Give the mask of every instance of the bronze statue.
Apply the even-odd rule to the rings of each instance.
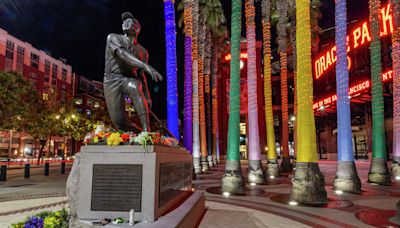
[[[140,119],[143,131],[150,131],[149,114],[152,103],[146,80],[146,74],[151,76],[154,81],[161,81],[163,78],[156,70],[147,64],[148,60],[148,52],[136,41],[141,28],[139,22],[128,12],[122,13],[122,28],[125,35],[115,34],[109,34],[107,40],[105,58],[104,91],[106,103],[111,119],[117,128],[125,131],[132,130],[134,125],[128,119],[125,110],[125,96],[129,97],[133,102],[134,107]]]

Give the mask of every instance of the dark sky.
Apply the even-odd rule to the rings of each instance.
[[[120,16],[123,11],[130,11],[139,20],[142,26],[142,31],[139,37],[139,41],[148,51],[150,55],[149,63],[165,76],[165,46],[163,0],[36,0],[0,0],[0,27],[6,30],[12,35],[24,41],[31,43],[34,47],[49,52],[54,58],[66,58],[68,63],[73,67],[73,71],[92,79],[102,81],[104,65],[104,52],[107,33],[121,33],[121,23]],[[152,94],[154,110],[161,118],[165,118],[165,81],[157,85],[149,80],[149,89]],[[368,0],[353,0],[348,2],[349,20],[362,19],[367,18],[368,12]],[[325,28],[334,26],[334,0],[322,0],[321,9],[322,17],[320,21],[320,27]],[[179,83],[179,94],[183,94],[183,42],[181,29],[177,28],[178,79]],[[231,0],[221,0],[229,24]],[[257,38],[261,40],[260,6],[257,10]],[[180,110],[182,110],[182,100],[180,95]],[[177,20],[181,14],[177,12],[176,16]]]

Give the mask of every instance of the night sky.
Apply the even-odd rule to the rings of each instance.
[[[68,0],[0,0],[0,27],[6,30],[12,35],[22,40],[30,43],[35,47],[50,53],[54,58],[66,58],[68,64],[72,66],[74,72],[94,80],[102,81],[104,66],[104,55],[106,38],[109,33],[122,33],[120,16],[123,11],[130,11],[139,20],[142,26],[142,30],[138,40],[148,51],[150,56],[149,63],[165,77],[165,44],[163,6],[163,1],[159,0]],[[156,114],[162,118],[166,118],[165,91],[166,84],[165,80],[157,85],[149,79],[149,89],[152,94],[153,108]],[[360,19],[366,19],[368,15],[368,0],[353,0],[348,2],[349,21]],[[322,0],[320,9],[322,14],[320,25],[323,29],[334,26],[334,0]],[[179,94],[183,94],[183,38],[181,29],[177,28],[178,77],[179,85]],[[261,40],[262,36],[261,32],[260,11],[259,3],[257,3],[257,28],[257,39]],[[230,20],[230,9],[231,1],[221,0],[229,26]],[[183,113],[183,99],[180,95],[180,112]],[[181,12],[176,12],[176,20],[180,17]],[[245,36],[244,27],[241,35]]]

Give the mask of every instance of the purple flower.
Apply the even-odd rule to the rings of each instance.
[[[33,216],[26,222],[24,227],[27,228],[43,228],[44,226],[44,222],[42,218],[34,216]]]

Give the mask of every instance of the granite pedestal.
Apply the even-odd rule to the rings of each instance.
[[[82,225],[90,221],[106,218],[111,218],[121,217],[128,221],[130,209],[134,209],[135,221],[144,222],[153,222],[162,216],[170,214],[182,204],[192,198],[192,158],[188,151],[177,147],[159,146],[148,146],[146,150],[141,146],[126,145],[122,146],[101,146],[94,145],[81,147],[81,153],[76,155],[73,167],[67,181],[67,193],[71,214],[71,221],[74,227],[78,227],[78,223]],[[198,211],[204,210],[204,196],[201,194],[195,204]],[[186,214],[190,217],[191,209]]]

